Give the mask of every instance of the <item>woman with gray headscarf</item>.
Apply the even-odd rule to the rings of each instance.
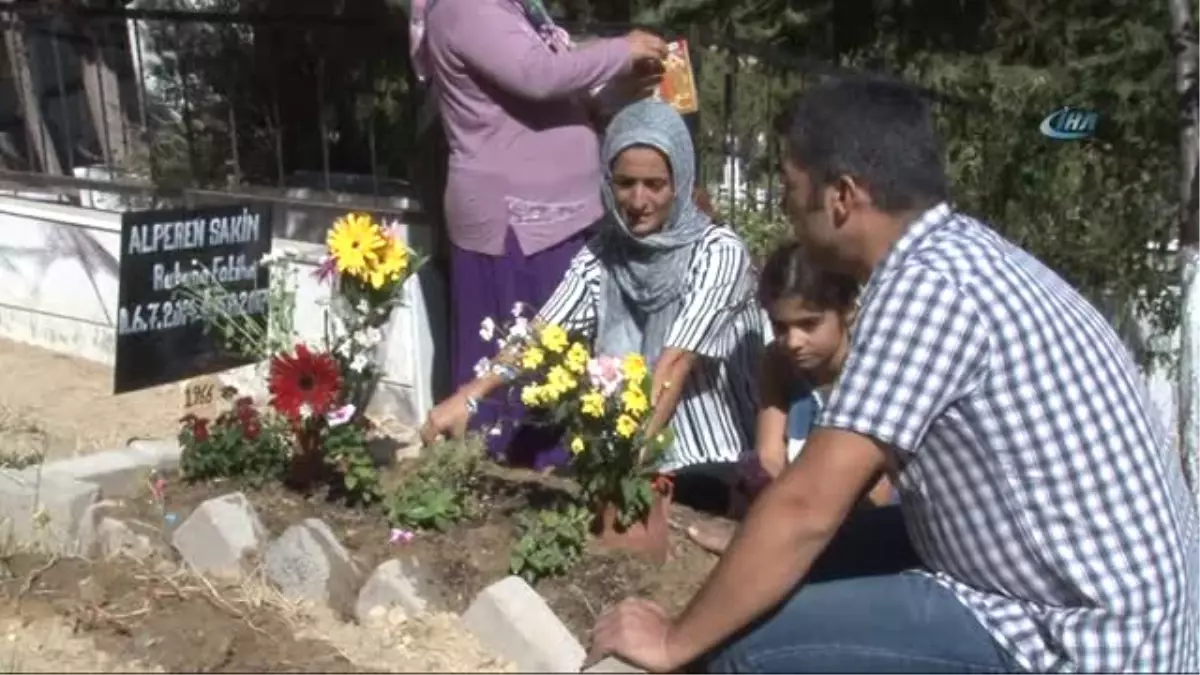
[[[694,465],[734,462],[751,443],[757,401],[752,379],[764,341],[764,327],[754,296],[754,282],[748,250],[733,230],[715,225],[693,202],[695,156],[690,135],[680,115],[664,103],[647,100],[627,106],[610,122],[601,151],[605,176],[601,190],[606,213],[600,232],[572,261],[560,285],[538,314],[540,318],[594,339],[595,353],[617,355],[639,351],[653,367],[654,428],[671,424],[677,439],[662,461],[661,470],[671,471]],[[466,385],[431,412],[429,432],[448,433],[465,428],[467,413],[503,384],[499,376],[488,374]]]

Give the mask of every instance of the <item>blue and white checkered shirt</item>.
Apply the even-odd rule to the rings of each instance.
[[[1196,506],[1185,485],[1179,460],[1153,416],[1137,367],[1106,320],[1058,275],[983,224],[942,204],[922,214],[875,270],[866,287],[848,361],[818,425],[859,432],[889,444],[908,531],[930,574],[950,588],[1020,665],[1040,672],[1198,672],[1200,580]]]

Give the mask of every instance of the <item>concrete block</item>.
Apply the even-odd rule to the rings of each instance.
[[[148,439],[134,440],[129,443],[129,448],[140,452],[154,459],[154,463],[151,467],[160,472],[173,472],[179,469],[182,448],[177,438],[164,438],[162,439]]]
[[[149,473],[157,465],[157,459],[149,453],[128,449],[109,450],[46,463],[42,469],[44,474],[56,474],[77,480],[98,484],[103,498],[134,496],[145,489]]]
[[[188,564],[199,572],[225,577],[236,577],[243,573],[246,556],[260,551],[267,539],[268,533],[246,496],[239,492],[206,500],[172,534],[172,544]]]
[[[134,522],[130,523],[114,518],[106,517],[101,519],[96,528],[96,538],[89,550],[85,549],[86,555],[106,558],[126,557],[141,560],[149,557],[155,553],[160,538],[156,532],[143,524]]]
[[[428,573],[415,558],[389,560],[377,567],[360,590],[355,607],[355,616],[360,623],[365,623],[373,616],[380,614],[377,610],[391,611],[398,608],[408,616],[415,616],[429,611],[440,602],[433,585],[429,582]]]
[[[95,484],[80,481],[58,474],[39,475],[36,471],[17,471],[0,469],[0,549],[9,546],[34,549],[63,554],[78,554],[80,547],[79,537],[82,523],[88,514],[88,508],[98,499],[99,489]]]
[[[462,623],[479,641],[483,647],[514,663],[519,672],[554,672],[563,673],[578,672],[586,655],[585,650],[539,595],[522,578],[510,576],[482,590],[461,618]]]
[[[284,596],[294,600],[307,600],[324,604],[345,617],[353,616],[358,592],[359,575],[350,555],[327,525],[322,520],[310,518],[290,527],[277,539],[268,546],[264,558],[267,577],[279,587]]]

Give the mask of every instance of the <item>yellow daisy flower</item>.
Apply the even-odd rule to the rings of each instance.
[[[581,437],[577,436],[572,439],[570,445],[570,449],[574,455],[581,454],[586,449],[586,445],[584,441]]]
[[[639,417],[648,411],[649,407],[649,403],[643,391],[639,388],[630,387],[622,393],[621,398],[625,412],[634,417]]]
[[[526,385],[521,392],[521,400],[524,405],[534,407],[540,406],[543,398],[543,388],[537,385]]]
[[[630,438],[635,434],[638,428],[637,422],[630,416],[623,414],[617,418],[615,429],[617,434],[624,438]]]
[[[562,365],[556,365],[551,368],[547,375],[547,381],[551,386],[564,392],[572,390],[576,388],[578,384],[578,380]]]
[[[534,370],[541,366],[545,360],[545,354],[543,350],[537,347],[532,347],[525,351],[522,357],[521,364],[522,368],[529,370]]]
[[[383,236],[381,245],[376,248],[377,263],[369,269],[365,280],[375,289],[379,289],[388,283],[399,281],[407,271],[410,263],[410,252],[406,244],[397,237]]]
[[[346,273],[363,278],[378,260],[377,250],[383,242],[381,230],[367,214],[351,213],[336,220],[327,237],[327,246],[334,260],[339,273]]]
[[[585,372],[590,355],[587,348],[580,343],[576,342],[569,347],[565,359],[565,363],[567,368],[572,372],[576,374],[581,374]]]
[[[543,405],[552,405],[557,403],[566,392],[560,386],[553,384],[547,384],[541,388],[542,395],[541,398]]]
[[[625,356],[622,362],[622,373],[625,379],[630,382],[640,384],[647,375],[647,366],[643,356],[636,353],[632,353]]]
[[[567,332],[561,327],[557,325],[552,324],[545,327],[541,332],[541,344],[549,351],[555,353],[560,353],[564,351],[568,345],[569,339]]]
[[[581,413],[592,418],[600,418],[604,415],[605,409],[605,398],[601,392],[592,390],[581,397]]]

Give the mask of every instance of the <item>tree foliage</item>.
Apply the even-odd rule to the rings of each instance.
[[[945,137],[955,201],[1035,254],[1116,315],[1151,316],[1156,334],[1169,334],[1179,323],[1172,257],[1160,253],[1175,236],[1182,211],[1178,195],[1180,110],[1174,83],[1173,38],[1166,4],[1121,0],[1082,0],[1072,3],[1017,0],[990,3],[979,0],[732,0],[668,0],[641,8],[636,17],[672,33],[709,35],[698,47],[702,106],[701,139],[708,182],[718,177],[727,150],[733,149],[743,164],[743,173],[766,194],[779,156],[769,140],[771,120],[787,99],[809,83],[843,68],[888,73],[927,88],[935,94],[937,119]],[[1098,110],[1101,121],[1095,138],[1071,143],[1045,138],[1036,130],[1043,117],[1066,104]]]

